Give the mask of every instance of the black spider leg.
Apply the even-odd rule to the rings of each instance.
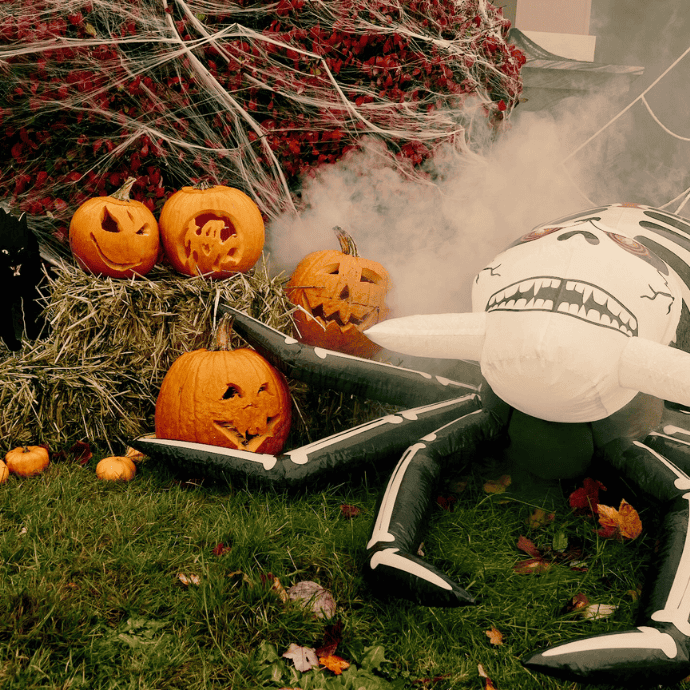
[[[289,378],[294,378],[316,387],[327,388],[405,407],[413,407],[477,392],[478,387],[422,372],[356,357],[333,351],[301,344],[295,339],[280,332],[243,313],[224,305],[219,305],[219,309],[233,317],[233,329],[273,365]]]
[[[428,606],[454,607],[474,603],[473,597],[439,570],[416,555],[426,526],[429,510],[433,503],[439,477],[445,466],[451,463],[470,461],[487,448],[487,443],[505,435],[509,409],[505,406],[505,414],[498,414],[489,409],[475,410],[441,427],[409,447],[397,465],[384,494],[368,546],[368,561],[365,572],[374,589],[386,595],[395,595]]]
[[[678,682],[690,673],[690,477],[682,468],[690,469],[690,446],[688,442],[654,432],[644,442],[615,439],[603,448],[604,458],[625,478],[659,503],[664,514],[658,549],[641,601],[637,629],[588,637],[540,651],[523,661],[525,667],[560,678],[579,682],[623,684],[627,687]]]
[[[441,401],[395,414],[387,415],[296,449],[277,455],[261,454],[209,445],[173,440],[141,437],[130,442],[133,447],[144,453],[185,471],[228,481],[244,480],[264,486],[299,489],[309,484],[326,481],[343,481],[343,472],[373,465],[382,460],[399,456],[411,442],[445,423],[480,407],[478,395],[468,395],[452,400]]]

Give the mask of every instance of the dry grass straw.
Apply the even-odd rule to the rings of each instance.
[[[45,339],[26,344],[19,353],[9,353],[0,362],[0,432],[7,448],[20,443],[47,443],[54,449],[81,439],[102,445],[117,453],[129,438],[152,431],[155,401],[162,379],[173,361],[183,352],[209,346],[214,328],[221,316],[216,307],[221,303],[231,305],[289,333],[291,305],[285,300],[282,289],[283,277],[270,277],[264,263],[247,274],[238,274],[222,282],[181,276],[166,267],[157,267],[144,278],[121,280],[89,275],[74,265],[63,262],[50,270],[45,310],[52,330]]]
[[[109,452],[122,453],[129,439],[154,430],[155,403],[162,380],[174,360],[182,353],[211,345],[214,330],[222,316],[217,307],[222,303],[235,307],[286,333],[291,333],[293,305],[284,297],[284,276],[271,277],[264,261],[250,272],[219,281],[184,277],[165,267],[157,266],[144,278],[122,280],[89,275],[71,262],[61,260],[49,271],[45,302],[50,331],[44,339],[25,344],[19,353],[11,353],[0,343],[0,432],[5,450],[20,444],[46,443],[54,450],[63,449],[78,441],[87,441]],[[305,385],[290,381],[295,412],[288,447],[295,447],[387,412],[390,407],[331,392],[309,390]],[[233,335],[232,347],[247,346],[238,336]]]

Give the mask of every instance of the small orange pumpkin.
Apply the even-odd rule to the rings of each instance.
[[[3,483],[8,479],[9,475],[9,470],[5,462],[1,460],[0,461],[0,483]]]
[[[102,459],[96,466],[96,474],[99,479],[114,481],[130,481],[136,475],[136,467],[133,461],[129,457],[123,456],[111,456]]]
[[[49,454],[47,449],[41,446],[29,445],[31,446],[20,446],[9,451],[5,457],[5,462],[10,473],[23,477],[29,477],[41,473],[49,464]]]
[[[350,235],[337,226],[335,230],[342,250],[326,250],[314,252],[305,257],[297,266],[285,288],[288,299],[299,308],[294,312],[295,336],[301,342],[362,357],[372,356],[381,349],[364,335],[363,331],[387,317],[388,311],[384,300],[390,287],[390,277],[384,267],[377,262],[359,257],[356,246]]]
[[[192,277],[201,274],[213,278],[226,278],[234,273],[247,271],[255,265],[262,253],[265,239],[264,223],[259,209],[252,199],[240,190],[220,185],[212,186],[204,181],[197,185],[184,187],[169,198],[164,205],[159,220],[162,243],[168,260],[178,272]]]
[[[291,399],[286,379],[255,351],[243,348],[234,350],[197,350],[185,353],[175,360],[165,376],[157,400],[155,414],[156,437],[208,444],[260,453],[276,454],[282,449],[289,433],[291,421]]]
[[[118,278],[127,278],[148,273],[157,261],[160,245],[158,225],[153,214],[143,203],[129,198],[129,194],[136,178],[130,177],[118,191],[111,195],[92,198],[83,203],[73,215],[69,230],[69,239],[72,252],[82,268],[92,273]]]

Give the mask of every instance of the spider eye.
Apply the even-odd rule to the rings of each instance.
[[[563,226],[557,227],[549,227],[536,229],[522,236],[512,243],[507,249],[511,248],[524,243],[531,242],[563,229]]]
[[[648,256],[649,252],[647,248],[635,239],[612,232],[607,232],[607,235],[617,244],[626,250],[636,255],[643,257]]]

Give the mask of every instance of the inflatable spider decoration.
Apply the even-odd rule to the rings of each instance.
[[[582,682],[632,684],[675,682],[690,674],[690,433],[678,425],[684,411],[665,412],[664,401],[690,406],[690,348],[685,340],[690,324],[690,224],[678,216],[645,206],[620,204],[589,210],[542,225],[519,238],[477,275],[473,287],[473,313],[402,317],[377,324],[366,333],[381,346],[411,355],[477,361],[484,380],[479,388],[420,372],[309,347],[225,306],[235,317],[234,329],[288,376],[409,408],[279,455],[264,455],[167,439],[140,438],[131,444],[148,454],[202,472],[250,478],[281,488],[316,483],[354,466],[371,464],[394,453],[401,457],[387,484],[368,544],[367,575],[376,588],[430,606],[458,606],[474,602],[470,595],[436,568],[416,555],[439,478],[444,468],[487,456],[496,444],[535,475],[547,478],[571,478],[583,475],[593,458],[606,462],[626,480],[658,502],[664,514],[658,553],[640,608],[638,626],[630,630],[587,637],[540,651],[522,661],[528,668],[565,679]]]

